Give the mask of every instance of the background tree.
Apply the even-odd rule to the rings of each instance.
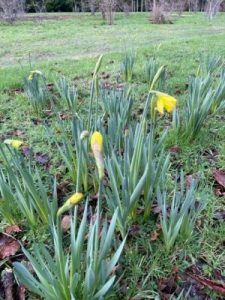
[[[24,0],[0,0],[0,17],[11,23],[17,18],[17,16],[23,12],[24,12]]]
[[[211,21],[215,15],[219,12],[221,5],[224,1],[222,0],[208,0],[206,6],[206,11],[208,16]]]

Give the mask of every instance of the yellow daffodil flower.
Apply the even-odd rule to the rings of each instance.
[[[16,149],[19,149],[24,143],[22,141],[18,140],[10,139],[6,139],[4,142],[4,143],[9,145]]]
[[[70,197],[67,200],[64,204],[63,206],[58,209],[57,216],[59,216],[66,211],[70,209],[75,205],[76,205],[83,199],[84,195],[81,193],[77,193],[79,192],[75,193]]]
[[[96,131],[92,134],[91,141],[91,146],[96,163],[98,169],[99,177],[100,181],[104,176],[104,168],[103,151],[103,137],[101,133],[97,131]]]
[[[156,104],[156,108],[159,113],[164,114],[164,110],[166,110],[168,112],[172,112],[176,106],[177,104],[177,100],[173,97],[167,94],[161,92],[155,91],[151,91],[153,94],[154,92],[157,97]]]
[[[38,75],[42,75],[42,72],[38,70],[33,70],[35,71],[30,71],[30,73],[28,77],[28,78],[29,81],[33,80],[33,77],[36,73]]]

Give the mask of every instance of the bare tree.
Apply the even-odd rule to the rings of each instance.
[[[0,17],[7,21],[11,23],[16,20],[17,16],[22,13],[24,12],[24,0],[0,0]]]
[[[97,0],[88,0],[90,10],[92,15],[95,15],[95,13],[99,6],[99,1]]]
[[[171,1],[171,10],[177,12],[179,16],[181,16],[185,9],[186,3],[186,1],[182,0],[179,0],[175,1]]]
[[[170,19],[171,7],[170,3],[168,1],[162,0],[157,0],[159,1],[153,0],[152,13],[152,17],[151,19],[152,23],[158,24],[162,24],[171,23]]]
[[[107,21],[108,25],[113,25],[114,23],[114,16],[117,2],[115,1],[117,0],[102,0],[100,4],[100,9],[102,12],[103,19],[105,19]]]
[[[194,12],[198,11],[199,7],[199,0],[188,0],[189,11],[194,11]]]
[[[210,20],[212,20],[216,15],[219,11],[220,9],[221,3],[222,5],[223,0],[208,0],[207,3],[206,8],[206,12]]]

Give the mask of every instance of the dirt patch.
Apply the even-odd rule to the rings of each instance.
[[[35,16],[33,15],[31,16],[27,15],[21,16],[19,20],[35,21],[52,20],[61,20],[70,19],[76,16],[68,15],[59,15],[61,16],[55,15],[51,15],[45,14],[47,15],[39,15]]]
[[[75,17],[75,15],[68,14],[62,15],[63,14],[58,15],[52,14],[34,14],[28,15],[30,14],[26,14],[19,17],[18,16],[17,22],[24,21],[32,21],[39,22],[49,20],[59,21],[62,20],[71,19]],[[5,20],[0,18],[0,21],[4,21]]]

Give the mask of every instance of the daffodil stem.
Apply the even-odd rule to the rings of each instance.
[[[98,267],[97,263],[98,261],[97,257],[98,253],[99,241],[100,228],[101,216],[101,209],[102,205],[101,200],[102,202],[102,179],[100,179],[99,184],[98,198],[97,207],[97,215],[96,228],[95,245],[95,258],[94,256],[95,271],[97,271]]]
[[[93,103],[94,95],[95,85],[94,83],[95,79],[93,78],[91,85],[90,101],[89,107],[88,122],[87,130],[90,131],[92,118],[92,116]]]
[[[77,145],[77,149],[79,150],[77,169],[77,176],[76,187],[76,191],[77,193],[80,189],[80,185],[81,171],[81,166],[82,160],[81,162],[82,158],[81,156],[82,154],[82,141],[79,140]]]

